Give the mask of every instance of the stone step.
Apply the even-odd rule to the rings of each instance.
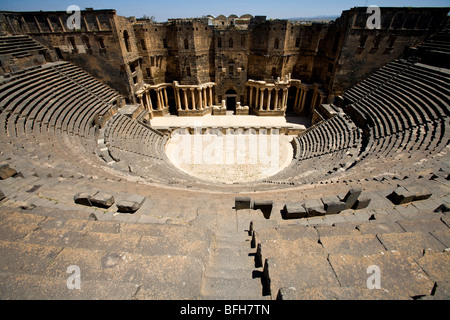
[[[225,268],[230,270],[244,268],[242,269],[247,269],[251,270],[254,266],[254,260],[253,256],[249,255],[249,252],[242,252],[242,253],[234,251],[229,250],[219,249],[219,252],[215,251],[211,255],[208,268],[210,267],[217,268]]]
[[[222,278],[229,279],[250,279],[259,277],[262,273],[262,268],[248,267],[243,268],[238,266],[220,266],[208,266],[204,273],[204,277]],[[255,265],[252,262],[251,265]]]
[[[65,288],[60,286],[65,283],[70,275],[66,272],[68,267],[74,265],[80,267],[81,285],[90,296],[94,295],[96,288],[92,285],[98,281],[99,289],[103,287],[111,289],[118,288],[118,292],[112,290],[109,294],[105,291],[101,292],[105,298],[116,299],[121,293],[121,298],[131,298],[137,291],[137,287],[140,286],[139,299],[195,299],[199,297],[202,283],[203,263],[198,259],[187,256],[165,255],[155,255],[151,257],[137,253],[128,253],[112,246],[106,250],[85,248],[61,247],[31,243],[20,243],[8,241],[0,241],[0,276],[2,289],[0,295],[4,298],[10,298],[19,297],[27,292],[40,296],[39,291],[32,293],[37,287],[49,288],[58,287],[57,293]],[[50,298],[54,297],[52,293],[45,291],[43,297]],[[16,288],[9,292],[3,289],[8,286]],[[130,290],[130,284],[134,285],[134,290]],[[35,275],[36,282],[30,283]],[[25,274],[24,279],[18,276]],[[127,288],[127,293],[121,290]],[[106,286],[106,282],[112,284]]]
[[[83,280],[80,284],[80,289],[68,289],[67,284],[67,278],[48,277],[22,273],[0,272],[0,282],[2,285],[2,290],[0,290],[0,299],[17,300],[124,300],[133,299],[138,291],[140,286],[135,283],[103,280]],[[67,273],[67,277],[71,275]]]
[[[209,277],[207,275],[204,279],[202,290],[201,292],[203,296],[212,297],[222,297],[226,299],[238,300],[243,299],[258,299],[262,297],[262,290],[261,279],[257,278],[253,279],[237,278],[231,278],[231,279],[219,277]]]

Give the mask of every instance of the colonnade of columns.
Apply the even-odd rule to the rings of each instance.
[[[191,110],[197,110],[201,111],[207,108],[212,108],[214,104],[213,88],[216,83],[207,83],[199,85],[180,85],[175,80],[173,84],[167,83],[155,85],[147,85],[139,92],[137,94],[141,106],[147,109],[149,113],[156,112],[156,113],[161,112],[165,113],[168,112],[169,104],[167,89],[169,87],[173,88],[176,107],[178,111]],[[156,96],[156,104],[155,99],[151,99]]]
[[[295,86],[297,90],[296,91],[294,103],[293,107],[294,113],[295,111],[298,115],[304,111],[306,100],[307,94],[310,89],[314,87],[313,86],[308,84],[301,83]]]
[[[167,87],[172,85],[170,84],[161,84],[157,86],[149,86],[143,91],[138,95],[139,101],[140,99],[140,104],[148,110],[149,113],[155,110],[161,111],[169,107],[169,102],[167,92]],[[152,102],[150,94],[151,90],[154,90],[156,95],[156,107]]]
[[[322,85],[317,83],[313,84],[301,83],[300,80],[291,79],[288,81],[278,81],[274,83],[267,83],[263,81],[258,81],[250,80],[246,83],[249,93],[248,107],[257,111],[257,114],[275,112],[283,115],[287,107],[289,92],[289,88],[292,86],[296,88],[293,109],[296,114],[308,113],[312,114],[317,106],[323,103],[326,97],[326,92],[322,89]],[[206,83],[198,85],[181,85],[175,80],[173,84],[167,83],[156,85],[146,85],[137,95],[141,105],[151,113],[155,112],[156,115],[168,113],[169,103],[167,88],[172,87],[174,91],[174,95],[176,107],[179,112],[190,111],[206,112],[205,109],[212,109],[214,105],[214,95],[213,90],[215,83]],[[312,95],[307,96],[312,89]]]
[[[173,87],[174,87],[176,106],[178,111],[189,110],[202,110],[206,108],[212,108],[214,104],[213,87],[215,83],[209,83],[198,85],[191,86],[189,85],[179,85],[176,81]]]
[[[249,107],[261,111],[269,111],[278,110],[283,111],[286,109],[287,105],[288,92],[289,86],[285,85],[281,86],[272,84],[255,84],[248,82],[247,84],[249,91]]]

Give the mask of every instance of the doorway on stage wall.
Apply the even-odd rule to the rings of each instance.
[[[236,112],[237,93],[236,92],[234,89],[230,89],[225,92],[226,104],[227,109],[227,113],[229,112],[233,114],[237,113]]]

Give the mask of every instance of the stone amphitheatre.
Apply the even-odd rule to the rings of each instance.
[[[378,27],[372,28],[366,23],[370,15],[364,6],[346,10],[334,21],[318,23],[268,19],[252,15],[170,19],[165,23],[116,15],[116,10],[81,10],[71,26],[68,12],[0,12],[0,299],[296,300],[315,299],[450,299],[450,143],[450,40],[448,8],[382,8]]]

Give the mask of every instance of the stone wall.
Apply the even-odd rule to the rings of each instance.
[[[65,12],[28,12],[14,13],[0,12],[0,35],[28,34],[58,55],[60,59],[72,61],[105,83],[116,89],[132,103],[139,103],[139,97],[147,85],[172,84],[176,81],[180,85],[197,87],[207,83],[214,83],[213,95],[214,105],[221,105],[223,99],[230,106],[249,106],[250,92],[246,83],[251,80],[273,83],[279,78],[298,79],[303,84],[300,98],[295,88],[289,89],[286,110],[310,116],[318,103],[333,103],[335,98],[382,66],[403,55],[406,48],[417,45],[428,36],[443,28],[447,20],[448,8],[381,8],[381,28],[372,30],[365,27],[369,15],[364,7],[345,10],[337,20],[329,23],[311,23],[307,24],[285,20],[267,20],[265,16],[236,15],[183,19],[171,19],[161,24],[150,20],[120,17],[114,10],[81,10],[81,29],[70,30],[65,26],[69,15]],[[177,114],[176,93],[169,88],[165,102],[170,113]],[[157,97],[150,95],[150,99],[157,103]]]
[[[336,24],[338,33],[345,34],[344,42],[340,47],[339,57],[335,62],[334,71],[330,78],[330,82],[326,82],[326,88],[333,97],[342,93],[387,63],[402,56],[408,47],[418,45],[428,36],[443,28],[448,19],[447,14],[450,8],[381,8],[381,28],[369,30],[366,26],[366,20],[371,15],[366,13],[366,8],[355,8],[343,12]]]

